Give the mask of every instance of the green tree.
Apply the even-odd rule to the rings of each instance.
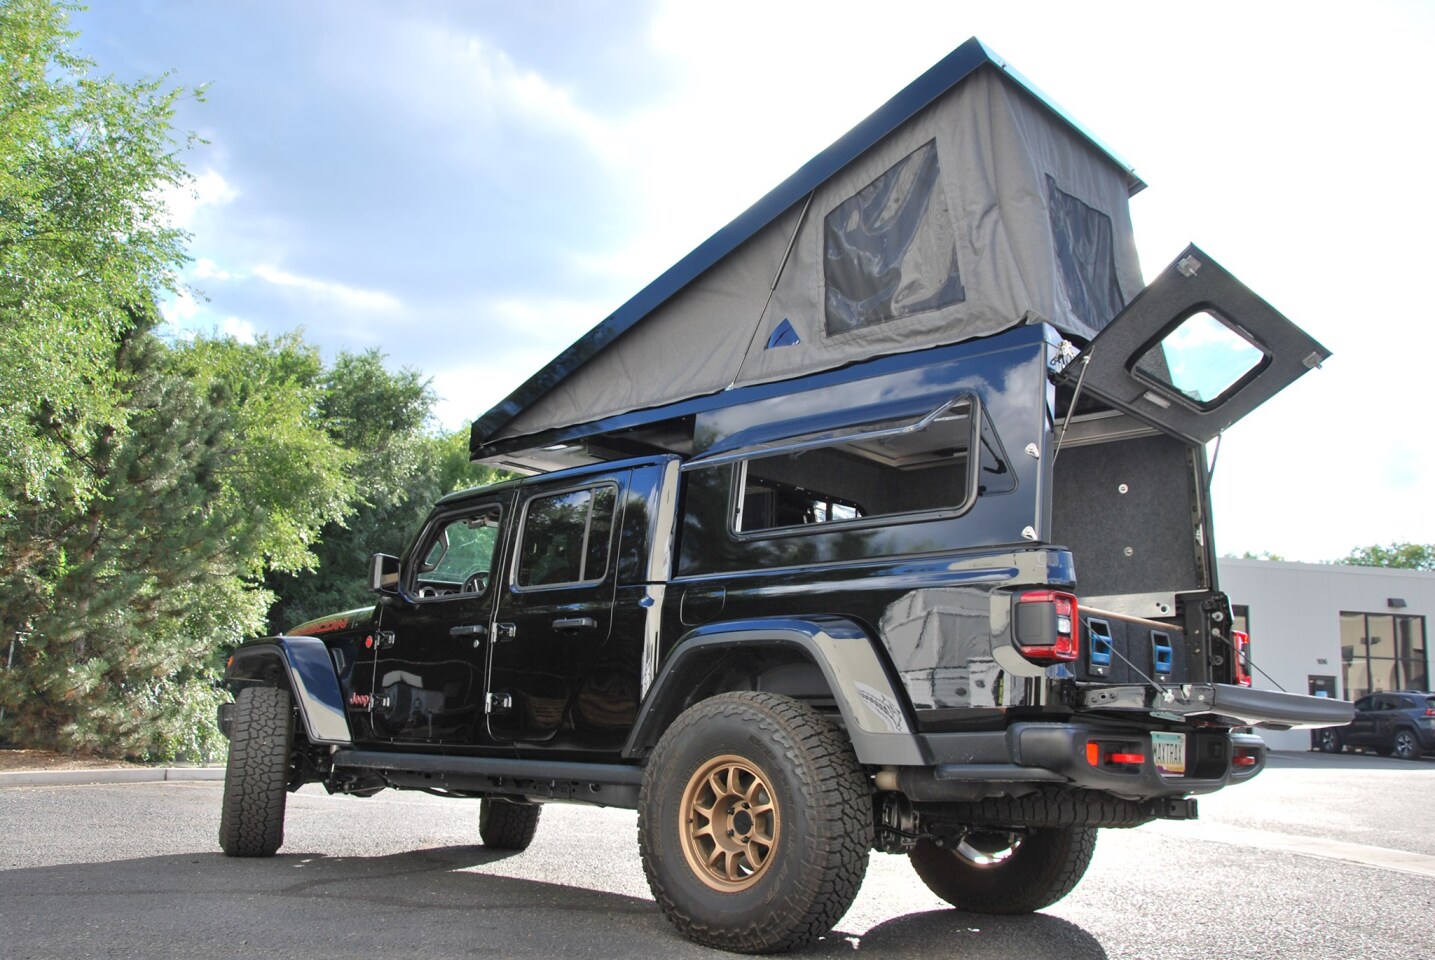
[[[315,351],[293,336],[247,344],[211,339],[169,348],[151,333],[152,314],[117,338],[111,357],[116,379],[127,387],[119,403],[125,429],[92,431],[86,446],[75,451],[93,477],[93,495],[82,501],[18,503],[12,515],[31,562],[0,571],[0,623],[24,635],[19,660],[0,680],[8,737],[28,745],[142,756],[208,756],[222,746],[212,721],[223,654],[240,640],[260,632],[272,596],[262,588],[262,575],[273,569],[302,570],[313,564],[310,547],[323,525],[342,516],[352,498],[348,453],[331,438],[318,414],[322,368]]]
[[[66,7],[48,0],[0,0],[0,330],[0,483],[0,522],[18,499],[47,500],[85,497],[95,479],[75,454],[95,432],[125,430],[121,384],[110,361],[114,340],[131,325],[130,310],[175,287],[177,270],[185,262],[185,235],[168,224],[162,196],[190,180],[179,157],[187,142],[177,142],[170,124],[178,91],[164,88],[163,79],[132,84],[90,76],[93,64],[72,54]]]
[[[1396,542],[1388,545],[1374,545],[1353,549],[1348,555],[1337,562],[1350,565],[1425,570],[1435,570],[1435,544],[1419,544],[1407,542]]]
[[[360,354],[341,354],[324,377],[325,392],[320,407],[331,436],[351,453],[355,495],[352,514],[325,526],[314,549],[315,568],[292,574],[271,574],[266,584],[279,597],[270,612],[270,631],[277,632],[306,620],[369,604],[374,600],[367,588],[367,564],[373,553],[398,553],[415,533],[434,501],[446,492],[501,480],[503,473],[469,463],[467,427],[448,435],[433,432],[432,408],[435,399],[427,380],[413,370],[387,371],[380,352],[373,350]]]

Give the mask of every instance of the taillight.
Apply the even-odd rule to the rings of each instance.
[[[1243,631],[1233,630],[1231,635],[1234,649],[1234,674],[1236,684],[1248,687],[1252,685],[1252,679],[1249,672],[1249,634]]]
[[[1028,659],[1038,662],[1076,661],[1079,654],[1079,626],[1077,598],[1072,594],[1049,590],[1036,590],[1023,593],[1016,597],[1015,622],[1015,638],[1018,649]]]

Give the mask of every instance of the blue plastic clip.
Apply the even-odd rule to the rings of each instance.
[[[1151,635],[1153,669],[1155,673],[1168,675],[1172,672],[1174,663],[1174,654],[1169,635],[1163,632],[1152,630]]]
[[[1088,664],[1094,674],[1105,675],[1111,666],[1113,655],[1113,641],[1108,621],[1093,618],[1088,620]]]

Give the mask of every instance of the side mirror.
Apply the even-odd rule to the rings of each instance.
[[[370,589],[376,593],[388,595],[399,595],[399,558],[381,553],[372,555],[370,569]]]

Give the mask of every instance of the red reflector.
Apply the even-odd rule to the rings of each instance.
[[[1088,742],[1086,752],[1087,762],[1092,766],[1098,766],[1100,762],[1100,750],[1099,745],[1095,742]]]
[[[1254,755],[1244,754],[1238,754],[1233,759],[1233,764],[1237,766],[1253,766],[1257,764],[1257,759]]]
[[[1115,753],[1110,755],[1109,760],[1114,763],[1123,764],[1134,764],[1138,765],[1143,763],[1145,758],[1142,754],[1136,753]]]
[[[1232,630],[1232,639],[1234,650],[1234,678],[1237,685],[1249,687],[1253,684],[1249,669],[1249,636],[1247,632],[1236,630]]]
[[[374,641],[372,635],[365,637],[365,645],[366,649],[372,649]]]

